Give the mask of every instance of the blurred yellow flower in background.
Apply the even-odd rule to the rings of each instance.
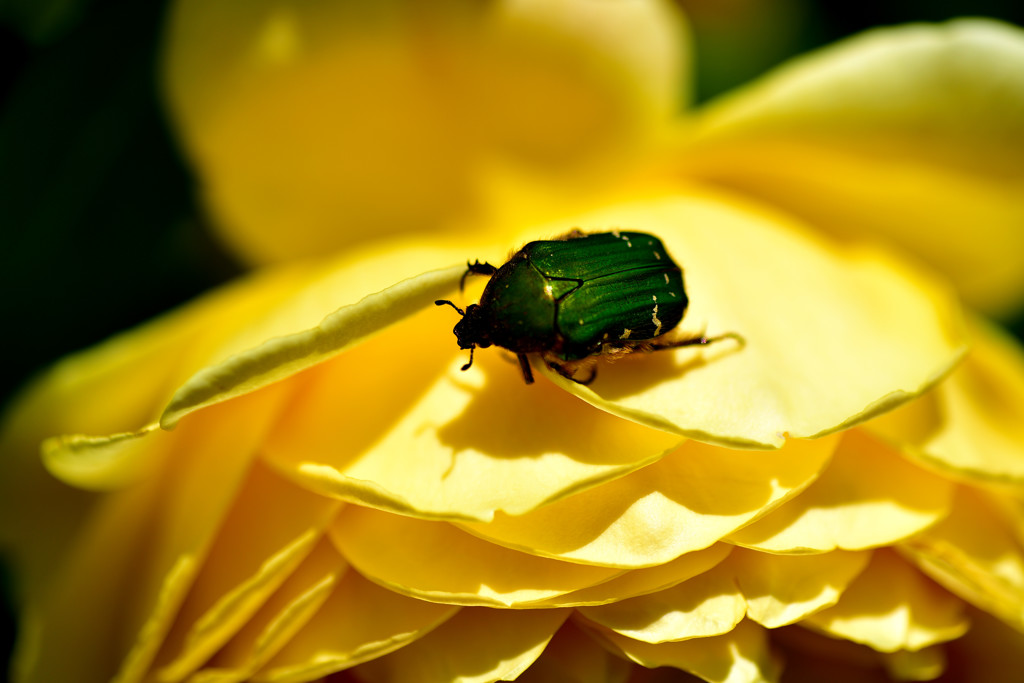
[[[977,315],[962,312],[954,290],[982,311],[1007,311],[1023,300],[1024,33],[983,19],[876,31],[797,62],[706,108],[686,113],[687,32],[679,12],[661,2],[345,3],[303,6],[268,0],[260,3],[180,1],[169,25],[166,72],[169,104],[218,231],[256,269],[175,312],[63,361],[27,389],[6,417],[0,442],[0,537],[20,590],[21,627],[13,678],[24,681],[361,681],[645,681],[645,668],[667,667],[708,681],[835,680],[1001,680],[1024,660],[1024,351]],[[656,233],[685,271],[690,304],[682,331],[742,334],[745,345],[682,349],[600,364],[596,383],[582,387],[537,366],[545,378],[528,387],[498,350],[481,351],[468,373],[450,331],[455,315],[432,300],[455,296],[468,258],[501,263],[511,248],[577,227],[592,231],[626,228]]]

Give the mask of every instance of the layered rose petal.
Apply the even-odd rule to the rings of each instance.
[[[275,475],[257,464],[250,473],[222,524],[204,563],[176,617],[172,630],[165,636],[161,651],[154,664],[168,680],[179,679],[202,664],[253,617],[268,599],[286,581],[312,550],[340,506],[339,502],[312,495]],[[280,507],[274,515],[265,515],[268,499]]]
[[[659,592],[600,606],[578,608],[579,613],[588,620],[629,638],[647,643],[659,643],[709,637],[729,632],[745,617],[745,601],[730,572],[718,570],[711,570],[678,585]]]
[[[63,680],[70,662],[91,661],[91,670],[110,677],[117,668],[128,681],[146,669],[155,655],[205,555],[218,524],[228,510],[263,435],[249,420],[264,424],[280,404],[281,391],[269,391],[211,409],[175,434],[155,433],[160,456],[173,444],[174,458],[163,460],[160,469],[132,486],[97,498],[79,523],[79,545],[65,555],[42,594],[29,597],[39,601],[35,608],[37,642],[44,652],[53,647],[82,655],[23,662],[44,680]],[[96,614],[85,632],[73,621],[60,616],[73,608]],[[103,606],[121,600],[130,609],[116,614]],[[216,424],[228,426],[228,430],[217,432]]]
[[[874,552],[867,568],[849,585],[837,604],[808,617],[805,622],[834,636],[865,644],[880,652],[914,651],[961,636],[969,625],[964,613],[964,604],[928,579],[890,550],[880,550]]]
[[[310,681],[389,653],[425,635],[458,613],[460,608],[411,599],[379,587],[367,581],[354,571],[348,570],[318,610],[269,661],[265,663],[253,677],[254,681]]]
[[[1024,172],[1019,151],[1024,145],[1024,34],[1016,27],[987,20],[961,20],[938,26],[909,26],[876,30],[796,61],[703,112],[693,148],[686,151],[683,163],[688,175],[704,178],[784,208],[823,229],[857,242],[872,236],[890,241],[945,272],[972,303],[991,311],[1010,311],[1024,299]]]
[[[606,566],[635,567],[654,566],[708,546],[799,493],[814,480],[830,458],[838,438],[830,437],[811,441],[793,440],[777,451],[745,451],[721,448],[691,441],[655,463],[619,479],[519,516],[500,515],[488,524],[466,524],[462,527],[481,537],[500,544],[546,556]]]
[[[931,393],[872,422],[869,428],[899,446],[909,455],[955,479],[966,479],[1018,485],[1024,482],[1024,351],[1019,344],[988,324],[975,319],[971,325],[972,349],[961,365]]]
[[[249,679],[275,654],[290,641],[324,604],[347,569],[347,564],[328,539],[322,538],[303,561],[215,655],[208,659],[190,679],[196,683],[240,683]]]
[[[736,550],[731,558],[730,567],[746,602],[746,614],[752,620],[768,628],[775,628],[796,622],[836,602],[850,583],[863,571],[871,557],[871,553],[835,551],[818,555],[786,556],[761,552]]]
[[[469,683],[487,683],[500,680],[514,680],[534,662],[569,615],[569,610],[497,610],[485,608],[463,608],[459,613],[426,636],[390,655],[362,665],[356,675],[369,680],[415,681],[425,683],[446,683],[453,680]]]
[[[710,683],[724,683],[766,681],[776,681],[779,667],[770,650],[765,630],[749,621],[742,621],[734,629],[723,635],[682,641],[653,644],[628,638],[606,629],[592,631],[599,637],[631,660],[646,667],[669,666],[687,671]]]
[[[455,604],[506,607],[522,607],[604,582],[621,574],[620,569],[568,563],[509,550],[476,538],[447,523],[418,520],[350,505],[337,519],[331,530],[331,538],[345,557],[362,573],[392,590],[418,598]]]
[[[1003,508],[983,492],[967,487],[958,487],[950,514],[938,524],[901,545],[900,549],[926,573],[959,597],[1002,619],[1015,628],[1024,630],[1024,543],[1020,531],[1024,517],[1019,509]]]
[[[479,353],[471,372],[449,376],[451,366],[464,364],[450,331],[453,316],[432,306],[406,325],[395,326],[371,342],[320,367],[303,382],[303,390],[265,444],[265,456],[274,467],[320,493],[386,509],[429,518],[490,519],[496,509],[518,513],[629,472],[664,454],[678,443],[678,437],[642,428],[594,409],[549,386],[524,387],[519,371],[496,354]],[[571,434],[563,431],[565,424],[576,425]]]
[[[918,467],[900,457],[897,452],[859,430],[846,432],[831,462],[820,478],[798,497],[764,518],[731,535],[729,541],[747,547],[769,552],[792,553],[827,552],[836,549],[854,550],[889,545],[910,537],[943,519],[951,510],[954,487],[953,483]]]
[[[576,606],[601,605],[632,597],[648,594],[668,588],[691,578],[714,567],[726,558],[733,548],[727,544],[719,543],[706,549],[688,553],[668,562],[653,567],[631,570],[602,583],[554,597],[548,600],[535,603],[536,607]]]

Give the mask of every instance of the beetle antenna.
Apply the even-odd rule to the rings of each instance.
[[[447,304],[453,307],[461,316],[465,316],[465,312],[454,304],[452,301],[446,300],[435,300],[435,305],[440,306]]]
[[[470,357],[469,362],[462,366],[460,370],[464,371],[468,370],[471,366],[473,362],[473,355],[475,347],[471,345],[470,349]]]

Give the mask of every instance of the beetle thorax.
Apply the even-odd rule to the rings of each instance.
[[[484,311],[478,304],[470,304],[467,308],[463,317],[454,327],[454,331],[461,349],[470,349],[474,347],[488,348],[492,343],[490,337],[491,321],[485,316]]]

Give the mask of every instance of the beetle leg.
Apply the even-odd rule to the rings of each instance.
[[[553,370],[563,377],[581,385],[589,385],[596,377],[597,372],[596,363],[586,363],[590,370],[590,374],[587,378],[582,380],[575,377],[576,372],[580,369],[581,365],[574,362],[571,369],[564,365],[552,361],[548,361],[548,366]]]
[[[525,354],[519,353],[517,356],[523,375],[526,385],[532,384],[534,380],[528,358]]]
[[[672,341],[650,343],[650,350],[655,351],[697,345],[705,345],[726,339],[735,339],[741,346],[746,344],[743,337],[737,333],[729,332],[713,337],[700,336],[696,337]]]
[[[461,367],[461,371],[466,371],[472,366],[473,360],[474,351],[475,347],[471,346],[470,351],[469,361]]]
[[[492,275],[496,273],[498,268],[486,262],[481,263],[477,260],[474,264],[467,261],[467,269],[460,280],[460,291],[464,290],[464,285],[466,277],[471,274],[478,275]]]

